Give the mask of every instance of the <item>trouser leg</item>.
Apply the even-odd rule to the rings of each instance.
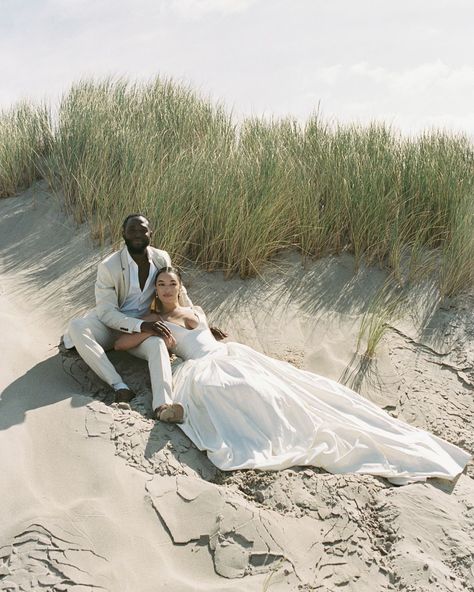
[[[167,403],[172,403],[172,371],[167,348],[162,338],[154,336],[151,336],[138,346],[130,350],[129,353],[135,356],[148,361],[152,391],[152,409],[154,410],[161,405]]]
[[[68,332],[79,354],[89,367],[105,382],[110,385],[116,384],[122,382],[122,379],[110,361],[105,352],[106,349],[111,349],[118,333],[111,329],[101,322],[95,313],[92,313],[87,316],[82,318],[72,320],[69,325]]]

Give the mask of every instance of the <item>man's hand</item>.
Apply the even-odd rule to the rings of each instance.
[[[167,347],[170,348],[174,347],[176,345],[176,341],[169,328],[161,321],[143,321],[140,328],[142,333],[149,333],[153,335],[158,336],[163,338]]]
[[[227,333],[221,329],[217,327],[212,326],[211,325],[210,330],[216,340],[220,341],[228,337]]]

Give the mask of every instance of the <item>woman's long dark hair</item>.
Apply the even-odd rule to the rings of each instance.
[[[155,289],[159,276],[163,273],[172,273],[176,275],[179,281],[180,285],[182,284],[182,276],[180,271],[178,268],[170,266],[166,266],[159,269],[156,274],[154,284],[155,282]],[[161,307],[161,302],[155,293],[155,297],[153,301],[150,309],[160,313]]]

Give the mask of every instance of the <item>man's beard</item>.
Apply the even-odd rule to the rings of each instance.
[[[135,241],[129,241],[131,240],[124,239],[128,250],[131,255],[140,255],[144,253],[146,249],[150,244],[150,240],[147,238],[142,240],[140,246],[134,245],[133,242]]]

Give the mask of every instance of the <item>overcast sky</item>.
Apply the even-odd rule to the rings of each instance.
[[[474,133],[474,0],[78,0],[0,0],[0,107],[4,108],[23,98],[56,100],[73,82],[85,77],[126,76],[132,79],[149,78],[161,74],[189,83],[202,94],[221,100],[238,115],[293,115],[302,121],[318,107],[323,116],[343,121],[368,121],[381,118],[408,133],[434,126]]]

